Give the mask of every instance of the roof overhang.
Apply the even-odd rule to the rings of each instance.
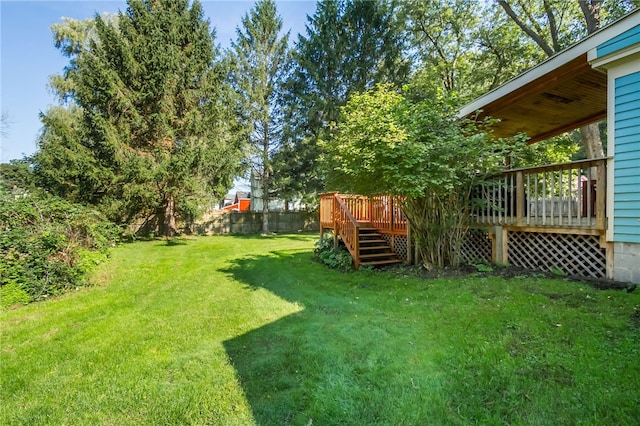
[[[594,68],[591,63],[593,59],[589,52],[619,34],[638,25],[640,21],[640,8],[623,18],[583,39],[569,48],[557,54],[533,68],[463,107],[459,113],[459,117],[471,117],[477,114],[479,118],[488,117],[500,120],[493,127],[496,137],[510,137],[522,132],[530,137],[529,143],[539,141],[605,118],[607,111],[607,73]]]

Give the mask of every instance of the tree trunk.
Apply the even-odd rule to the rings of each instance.
[[[176,233],[176,226],[175,213],[174,200],[173,196],[169,194],[165,196],[165,202],[163,214],[163,233],[166,238],[173,237]]]
[[[263,234],[269,234],[269,206],[268,208],[269,202],[269,174],[268,170],[265,170],[263,176],[262,181],[262,185],[263,195],[262,193],[263,207],[262,211],[263,215],[263,219],[262,230]]]
[[[600,134],[598,123],[593,123],[580,128],[581,138],[584,145],[586,155],[588,159],[595,158],[603,158],[605,155],[601,139]]]

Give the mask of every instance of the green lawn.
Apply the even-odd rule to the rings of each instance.
[[[480,276],[454,279],[423,280],[398,273],[338,273],[312,261],[313,235],[273,237],[215,237],[187,239],[168,246],[164,241],[140,242],[118,246],[109,262],[95,272],[96,286],[45,302],[1,312],[1,424],[62,424],[333,425],[428,425],[506,424],[549,425],[564,424],[635,425],[640,417],[640,292],[600,291],[580,283],[531,277],[504,279]]]

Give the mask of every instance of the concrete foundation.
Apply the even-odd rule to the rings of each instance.
[[[614,256],[613,279],[617,281],[626,282],[630,282],[636,284],[640,284],[640,244],[630,243],[614,243]]]

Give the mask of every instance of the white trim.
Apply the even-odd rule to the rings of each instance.
[[[592,49],[596,49],[598,46],[624,32],[638,25],[640,18],[640,7],[624,17],[588,36],[584,38],[572,46],[556,54],[543,62],[511,80],[462,107],[458,113],[458,117],[464,117],[505,96],[514,91],[564,65],[584,54],[588,54]]]
[[[602,68],[607,69],[617,65],[613,64],[618,61],[627,59],[630,57],[640,53],[640,43],[615,52],[609,55],[597,58],[590,60],[588,59],[591,65],[594,69]],[[596,50],[598,49],[592,49],[590,53]]]

